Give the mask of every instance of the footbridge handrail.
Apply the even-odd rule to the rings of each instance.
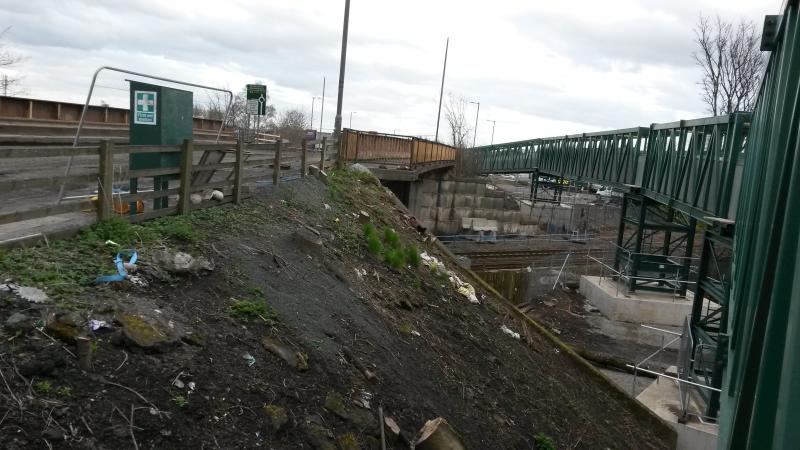
[[[542,138],[483,146],[475,149],[480,161],[480,173],[529,173],[628,189],[634,188],[644,195],[702,220],[707,217],[719,217],[732,219],[740,182],[745,143],[751,113],[737,112],[727,115],[613,130]]]

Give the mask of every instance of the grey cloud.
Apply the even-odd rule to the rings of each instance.
[[[523,33],[538,41],[553,51],[569,58],[578,64],[610,66],[616,64],[628,65],[629,70],[635,70],[640,64],[658,64],[676,66],[692,65],[691,53],[693,49],[692,22],[685,22],[672,15],[666,16],[659,20],[651,20],[647,17],[628,19],[621,21],[612,20],[597,24],[583,19],[578,15],[574,16],[550,13],[529,13],[514,19],[515,26]]]

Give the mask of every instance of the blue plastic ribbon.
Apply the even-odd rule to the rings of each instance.
[[[114,275],[99,276],[94,283],[97,284],[122,281],[126,279],[127,275],[127,271],[125,268],[126,261],[123,260],[123,256],[128,258],[127,264],[135,264],[139,255],[135,250],[131,249],[129,250],[124,250],[117,253],[114,260],[118,273]]]

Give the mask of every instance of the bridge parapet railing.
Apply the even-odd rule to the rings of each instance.
[[[456,161],[457,149],[451,146],[414,137],[373,132],[368,132],[350,129],[344,129],[342,136],[342,158],[348,162],[372,162],[413,167],[421,164]]]
[[[704,215],[734,219],[735,203],[738,198],[745,144],[751,113],[739,112],[728,115],[652,125],[650,132],[640,186],[643,194],[676,207],[697,217]]]
[[[750,113],[737,112],[727,115],[616,130],[560,136],[498,144],[474,149],[480,154],[482,173],[536,173],[616,187],[638,186],[644,195],[701,219],[707,216],[735,219],[736,202],[738,197]]]

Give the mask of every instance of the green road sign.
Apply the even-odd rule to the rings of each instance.
[[[136,91],[135,92],[135,107],[134,124],[151,125],[156,125],[157,115],[157,92],[153,91]]]
[[[247,110],[248,114],[255,115],[266,115],[266,103],[267,89],[265,85],[252,84],[248,84],[246,88]]]

